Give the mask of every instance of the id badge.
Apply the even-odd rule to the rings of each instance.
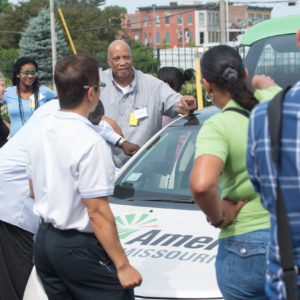
[[[35,108],[35,101],[32,99],[30,99],[30,108],[33,109]]]
[[[138,109],[137,109],[133,111],[135,119],[139,119],[137,120],[142,119],[148,117],[148,115],[146,107]]]
[[[129,125],[132,126],[137,126],[138,124],[138,119],[135,118],[134,113],[135,112],[131,112],[130,115]]]

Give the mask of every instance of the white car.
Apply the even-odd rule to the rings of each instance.
[[[144,278],[141,286],[135,289],[136,300],[145,299],[223,299],[217,284],[214,266],[218,242],[218,230],[208,224],[205,216],[195,204],[192,198],[189,187],[189,179],[194,157],[195,139],[203,121],[219,111],[214,107],[210,107],[180,118],[170,124],[153,137],[121,170],[116,179],[115,193],[110,199],[111,207],[115,216],[121,242],[130,261],[140,272]],[[47,298],[43,291],[36,274],[33,270],[24,295],[24,300],[42,300]]]

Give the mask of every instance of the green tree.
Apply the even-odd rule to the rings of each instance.
[[[92,7],[88,7],[79,9],[79,6],[67,8],[62,10],[75,47],[78,52],[83,52],[96,55],[100,51],[106,51],[108,46],[118,35],[121,28],[121,14],[126,12],[126,9],[117,6],[107,7],[103,10],[96,9]]]
[[[109,43],[117,37],[121,28],[121,14],[126,13],[126,9],[121,7],[115,6],[107,7],[101,11],[101,5],[106,2],[103,0],[57,0],[55,3],[55,17],[59,25],[62,23],[56,8],[61,8],[77,51],[94,54],[101,50],[106,50]],[[2,14],[0,18],[0,47],[5,49],[18,48],[20,38],[21,34],[28,25],[31,18],[36,17],[42,8],[49,9],[49,0],[30,0],[28,1],[20,1],[13,9],[9,9]]]
[[[15,61],[18,57],[19,53],[19,51],[15,49],[8,49],[10,50],[0,48],[0,72],[5,76],[7,81],[10,81],[12,78],[12,69]]]
[[[5,12],[7,9],[11,8],[11,5],[10,5],[8,0],[0,0],[0,13]]]
[[[152,48],[147,47],[142,43],[138,41],[132,40],[127,40],[127,41],[130,46],[132,50],[133,56],[134,57],[133,64],[135,68],[144,72],[145,73],[150,73],[152,74],[157,73],[157,69],[158,65],[157,60],[154,55],[153,50]]]
[[[51,41],[50,22],[50,18],[49,11],[42,9],[37,17],[31,19],[28,26],[23,33],[20,42],[20,56],[26,56],[33,57],[37,62],[39,66],[39,78],[41,82],[48,82],[52,80],[52,66]],[[56,29],[55,29],[57,37],[56,41],[57,51],[57,57],[58,59],[66,55],[69,51],[66,44],[62,30],[55,24]]]

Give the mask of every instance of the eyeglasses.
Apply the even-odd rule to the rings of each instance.
[[[36,71],[31,72],[27,71],[24,71],[20,73],[25,77],[33,76],[37,76],[38,74],[38,72]]]
[[[91,87],[97,88],[98,86],[101,87],[106,87],[106,84],[103,82],[101,82],[95,85],[84,85],[83,88],[85,89],[89,89]]]

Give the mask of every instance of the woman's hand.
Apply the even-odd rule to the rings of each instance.
[[[244,200],[237,202],[239,203],[235,203],[232,201],[227,199],[223,199],[221,202],[221,206],[225,214],[225,220],[221,227],[219,228],[223,228],[229,225],[236,220],[236,218],[238,214],[242,207],[246,204],[248,200]]]
[[[255,75],[252,80],[252,86],[254,90],[259,89],[264,89],[268,88],[272,86],[278,86],[274,80],[269,76],[263,75]]]

